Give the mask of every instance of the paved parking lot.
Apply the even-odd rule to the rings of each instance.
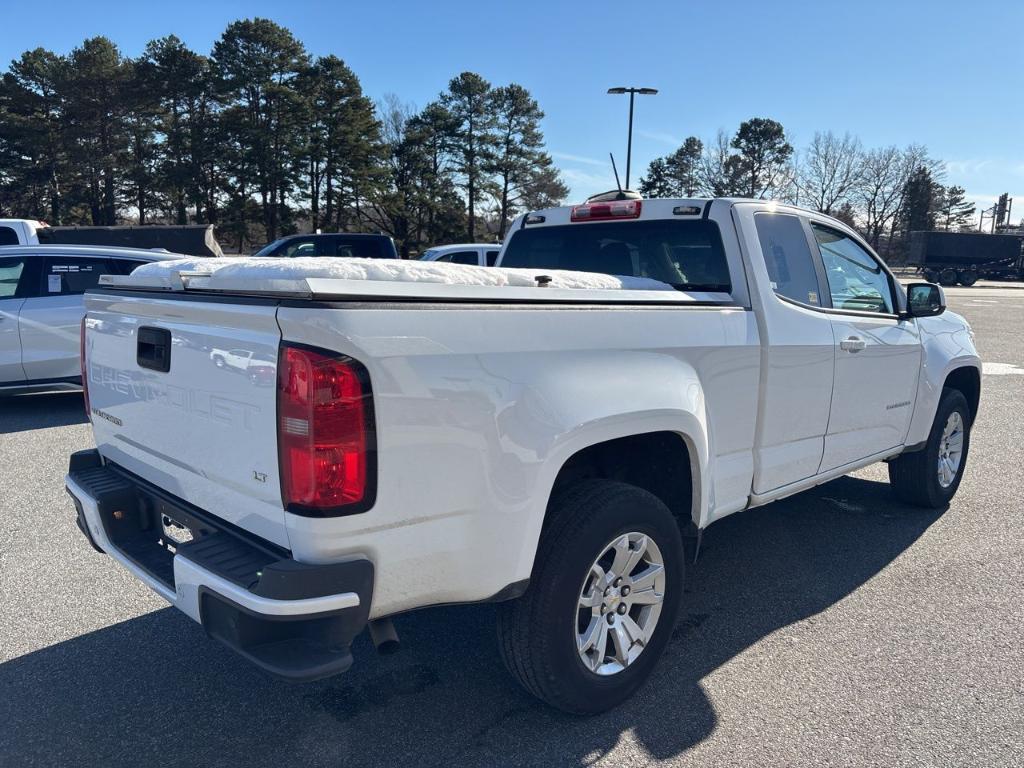
[[[404,648],[398,655],[378,658],[364,638],[355,648],[356,666],[342,679],[294,686],[269,679],[205,637],[201,628],[160,601],[110,560],[92,552],[77,530],[61,481],[69,453],[92,445],[79,394],[53,394],[0,399],[0,765],[458,765],[936,765],[1019,766],[1024,764],[1024,338],[1024,291],[1005,288],[948,289],[949,304],[972,322],[987,369],[967,474],[952,507],[942,514],[905,507],[891,499],[881,464],[781,503],[729,517],[708,529],[699,563],[690,571],[683,614],[665,659],[644,691],[616,711],[584,720],[546,710],[517,688],[498,660],[491,606],[425,610],[395,620]]]

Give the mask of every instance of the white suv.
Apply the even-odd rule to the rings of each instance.
[[[62,245],[30,245],[24,246],[0,247],[0,390],[40,387],[61,387],[76,386],[80,383],[79,328],[84,312],[83,293],[97,285],[101,274],[128,274],[140,264],[160,260],[181,258],[180,254],[128,248]]]

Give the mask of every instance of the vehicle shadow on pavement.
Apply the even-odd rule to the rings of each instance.
[[[63,391],[22,394],[0,394],[0,434],[81,424],[87,421],[83,403],[83,397],[81,391]]]
[[[377,657],[364,637],[356,643],[354,670],[340,678],[303,686],[273,681],[204,636],[202,629],[172,609],[160,610],[0,664],[0,764],[193,765],[587,765],[614,748],[626,730],[656,760],[676,756],[711,735],[718,718],[700,683],[703,678],[777,629],[818,614],[857,589],[909,548],[942,513],[907,508],[894,501],[886,483],[844,477],[804,495],[725,519],[708,529],[699,563],[690,572],[682,616],[664,659],[640,694],[615,710],[592,718],[569,717],[541,705],[519,689],[500,664],[494,633],[494,606],[451,607],[421,611],[395,619],[404,648],[394,656]]]

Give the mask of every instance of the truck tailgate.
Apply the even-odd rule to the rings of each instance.
[[[196,300],[150,295],[144,297],[91,294],[86,297],[86,353],[89,403],[97,446],[102,456],[182,499],[241,528],[281,546],[288,547],[278,465],[276,417],[276,369],[280,335],[274,302]]]

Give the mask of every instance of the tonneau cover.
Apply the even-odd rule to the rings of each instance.
[[[128,276],[104,276],[100,284],[115,288],[327,298],[343,298],[445,300],[504,300],[686,303],[730,300],[729,294],[680,292],[664,282],[643,278],[558,270],[482,267],[436,262],[343,258],[248,258],[216,260],[184,259],[143,265]]]

